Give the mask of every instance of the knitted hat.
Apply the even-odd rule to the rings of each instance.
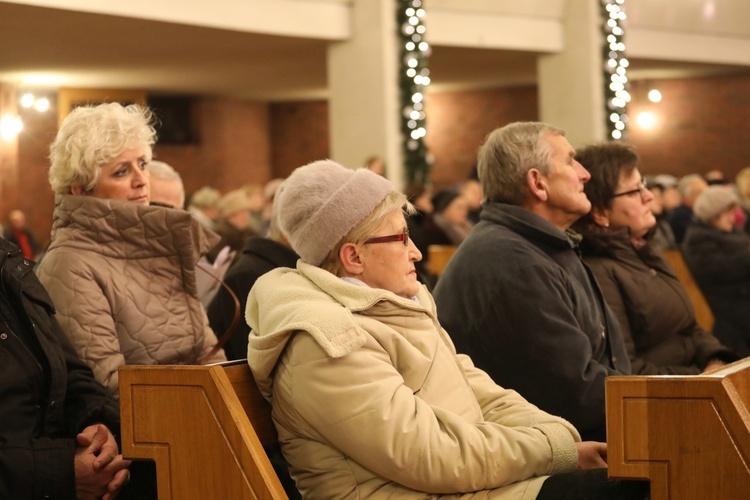
[[[693,211],[696,218],[704,223],[708,223],[724,212],[740,204],[737,196],[732,188],[722,185],[714,185],[707,188],[698,196],[693,207]]]
[[[275,203],[278,203],[280,229],[286,235],[295,251],[306,263],[319,266],[337,243],[372,212],[389,194],[395,190],[391,182],[367,169],[352,170],[330,160],[320,160],[298,168],[284,182],[283,191],[276,196]]]

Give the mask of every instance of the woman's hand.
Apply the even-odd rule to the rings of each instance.
[[[588,441],[584,442],[576,443],[576,447],[578,452],[578,470],[603,468],[607,468],[607,464],[606,460],[607,454],[607,443]]]

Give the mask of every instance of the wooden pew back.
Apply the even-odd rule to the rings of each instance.
[[[270,405],[261,397],[246,363],[209,366],[125,366],[119,370],[121,415],[122,453],[126,458],[156,461],[159,500],[194,500],[211,498],[242,499],[287,499],[286,495],[262,447],[277,440],[270,414]]]
[[[714,325],[714,316],[701,290],[695,281],[683,258],[682,253],[678,250],[666,250],[662,253],[674,270],[675,274],[686,290],[691,300],[695,313],[697,323],[706,331],[711,332]]]
[[[649,376],[609,377],[606,381],[606,397],[609,475],[613,478],[649,479],[651,483],[651,499],[658,500],[691,498],[732,499],[747,498],[750,491],[750,358],[736,362],[710,374],[697,376]]]
[[[450,259],[456,251],[458,247],[451,245],[430,245],[428,248],[428,271],[434,275],[439,277],[442,273],[447,265]]]

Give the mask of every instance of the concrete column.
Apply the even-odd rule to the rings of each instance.
[[[398,63],[399,51],[396,20],[396,0],[355,0],[352,5],[352,36],[348,41],[332,43],[328,52],[328,80],[329,90],[330,146],[333,159],[349,167],[360,167],[368,156],[378,155],[384,158],[387,166],[387,177],[401,190],[404,180],[401,147],[398,82]]]
[[[605,140],[607,132],[605,125],[606,112],[604,108],[604,85],[602,53],[602,40],[599,2],[590,0],[566,0],[563,21],[564,51],[555,54],[542,56],[538,59],[538,77],[540,120],[565,129],[567,138],[574,147]]]

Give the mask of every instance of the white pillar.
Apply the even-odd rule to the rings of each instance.
[[[602,51],[602,38],[599,1],[585,0],[566,0],[564,18],[564,48],[562,52],[550,55],[541,56],[538,60],[538,79],[540,119],[565,130],[569,142],[575,147],[605,140],[607,132],[605,124],[606,112],[604,108],[604,86]]]
[[[387,167],[387,177],[401,190],[404,180],[401,146],[398,76],[398,65],[399,51],[396,20],[396,0],[354,0],[352,7],[352,36],[348,41],[332,43],[328,52],[328,69],[330,136],[332,159],[349,167],[361,167],[368,156],[377,155],[384,157]]]

